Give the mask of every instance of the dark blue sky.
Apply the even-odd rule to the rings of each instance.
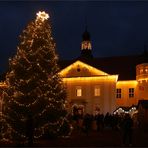
[[[60,58],[65,59],[77,58],[80,54],[80,45],[82,38],[82,34],[85,29],[85,19],[87,16],[87,22],[88,30],[91,35],[93,51],[93,55],[96,57],[100,57],[113,56],[134,54],[138,54],[143,52],[144,44],[148,45],[148,2],[144,1],[143,2],[133,1],[129,2],[129,1],[124,2],[124,1],[86,1],[42,1],[30,1],[0,1],[0,74],[6,70],[8,63],[8,58],[13,56],[16,52],[16,49],[18,44],[19,36],[31,20],[34,20],[36,16],[36,12],[41,10],[45,10],[50,15],[52,23],[53,35],[55,40],[57,44],[57,51]]]

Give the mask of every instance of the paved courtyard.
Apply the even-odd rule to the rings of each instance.
[[[34,146],[47,147],[121,147],[123,146],[122,141],[122,136],[121,131],[114,131],[110,129],[106,129],[106,130],[99,132],[95,132],[97,131],[90,132],[87,136],[85,133],[78,131],[74,131],[71,136],[71,137],[67,138],[63,138],[44,140],[39,140],[34,143]],[[137,130],[135,130],[133,134],[133,142],[132,146],[137,147],[148,147],[148,132],[141,131]],[[15,146],[14,144],[2,143],[1,142],[0,146]]]

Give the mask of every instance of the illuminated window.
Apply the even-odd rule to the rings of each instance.
[[[119,88],[117,89],[116,90],[116,98],[121,98],[121,89]]]
[[[77,86],[76,89],[76,96],[80,97],[81,95],[82,97],[82,90],[81,86]]]
[[[134,88],[129,88],[129,98],[133,98],[134,96]]]
[[[95,86],[94,91],[94,96],[100,96],[100,86]]]

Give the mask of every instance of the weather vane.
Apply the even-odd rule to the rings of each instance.
[[[40,11],[36,14],[37,16],[37,20],[40,19],[42,21],[46,20],[50,17],[49,16],[46,12],[45,14],[45,11]]]

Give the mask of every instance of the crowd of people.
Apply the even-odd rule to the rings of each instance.
[[[106,115],[100,114],[99,113],[96,115],[95,116],[87,113],[88,114],[83,115],[81,114],[77,114],[71,115],[71,121],[74,129],[82,132],[86,133],[87,136],[90,132],[94,130],[98,132],[102,131],[106,129],[110,129],[118,131],[122,131],[122,136],[123,144],[126,145],[126,144],[131,145],[132,143],[132,136],[134,124],[134,122],[132,118],[129,114],[122,114],[120,115],[116,114],[112,114],[106,113]]]

